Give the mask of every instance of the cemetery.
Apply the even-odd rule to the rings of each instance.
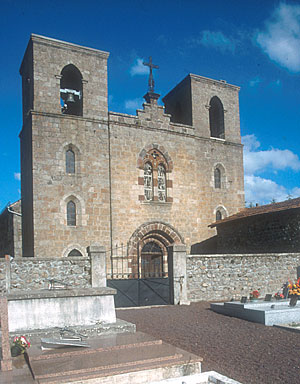
[[[299,232],[300,198],[244,210],[243,166],[239,119],[238,93],[240,88],[225,81],[189,74],[162,99],[165,106],[158,104],[159,94],[154,91],[153,69],[158,69],[151,58],[142,64],[150,68],[148,88],[142,109],[136,111],[136,116],[108,111],[107,82],[107,52],[32,34],[20,69],[23,87],[23,125],[21,133],[21,200],[7,206],[0,215],[0,319],[1,341],[0,384],[233,384],[289,382],[299,384],[298,334],[300,321],[300,278],[294,284],[288,280],[300,274]]]

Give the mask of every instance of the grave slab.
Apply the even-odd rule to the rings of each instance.
[[[270,301],[272,302],[261,301],[253,303],[249,302],[247,303],[235,302],[215,303],[211,303],[210,306],[212,310],[218,313],[246,320],[263,324],[268,326],[272,326],[275,324],[282,324],[296,322],[300,322],[300,303],[293,307],[289,307],[289,300],[283,300],[281,301]]]
[[[123,334],[93,338],[88,340],[91,347],[81,350],[74,348],[63,348],[59,350],[51,350],[41,351],[37,345],[27,351],[29,365],[35,378],[40,384],[77,383],[130,383],[135,384],[148,383],[152,380],[181,376],[185,374],[201,373],[201,358],[142,333],[138,332],[133,334]]]

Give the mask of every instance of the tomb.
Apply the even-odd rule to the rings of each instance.
[[[277,300],[275,301],[263,301],[242,303],[237,301],[221,303],[211,303],[210,306],[212,310],[218,313],[246,320],[263,324],[268,326],[272,326],[276,324],[283,324],[295,322],[300,322],[300,305],[292,306],[290,304],[290,300]]]

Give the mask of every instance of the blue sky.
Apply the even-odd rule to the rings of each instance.
[[[190,72],[215,79],[223,79],[232,84],[240,85],[240,110],[241,132],[245,146],[244,152],[246,201],[261,204],[300,196],[300,151],[298,138],[300,125],[300,1],[246,0],[200,0],[102,1],[76,0],[70,1],[0,0],[0,34],[1,40],[0,75],[0,212],[7,203],[20,199],[20,160],[18,135],[22,127],[21,104],[21,79],[19,75],[19,68],[31,32],[111,52],[109,60],[109,108],[114,111],[135,114],[135,108],[141,108],[147,85],[147,73],[141,63],[151,55],[154,63],[161,67],[155,71],[155,89],[163,96]]]

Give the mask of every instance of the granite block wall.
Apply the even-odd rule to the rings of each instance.
[[[195,301],[208,300],[212,301],[217,300],[223,301],[233,299],[239,299],[243,296],[249,296],[249,293],[254,290],[259,290],[262,298],[267,294],[275,294],[288,279],[295,280],[297,276],[297,267],[300,266],[300,253],[282,253],[280,254],[270,253],[268,254],[238,254],[230,255],[226,254],[220,255],[191,255],[187,257],[187,276],[188,298],[191,301]]]

